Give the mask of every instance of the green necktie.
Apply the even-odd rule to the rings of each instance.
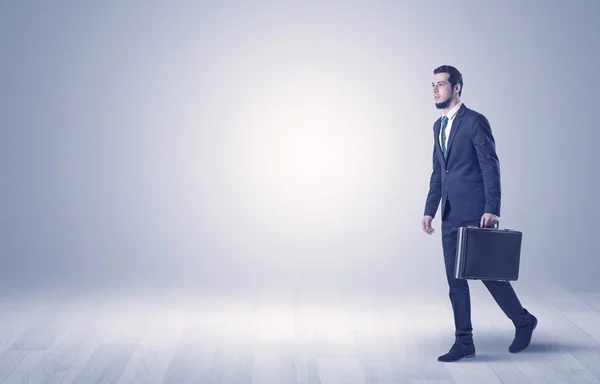
[[[448,119],[447,115],[442,117],[441,126],[441,146],[445,161],[447,157],[446,148],[446,134],[445,130],[447,125]]]

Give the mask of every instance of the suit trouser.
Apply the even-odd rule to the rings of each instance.
[[[454,274],[457,245],[457,234],[459,226],[479,225],[480,221],[465,222],[457,219],[448,201],[442,220],[442,242],[445,266],[449,290],[449,294],[454,316],[456,341],[462,343],[473,343],[472,332],[470,294],[467,280],[454,278]],[[516,327],[528,326],[530,319],[529,312],[522,306],[510,282],[506,281],[500,281],[482,280],[483,283],[499,306]]]

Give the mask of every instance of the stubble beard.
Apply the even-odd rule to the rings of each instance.
[[[445,101],[436,103],[435,104],[436,108],[441,110],[447,108],[449,105],[451,101],[451,98],[450,98]]]

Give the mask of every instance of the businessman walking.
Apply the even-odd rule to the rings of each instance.
[[[449,362],[476,355],[472,334],[470,294],[467,280],[455,279],[454,274],[458,227],[473,225],[484,227],[494,225],[500,216],[501,192],[499,163],[495,148],[495,142],[490,125],[485,116],[467,107],[460,99],[463,87],[462,75],[456,68],[444,65],[433,70],[433,93],[436,107],[444,112],[434,125],[433,169],[422,222],[422,230],[427,234],[434,234],[432,223],[441,201],[440,210],[443,254],[451,304],[454,316],[455,332],[455,341],[448,353],[438,357],[438,361]],[[537,324],[537,319],[522,306],[511,284],[505,281],[484,281],[482,281],[502,310],[515,326],[515,335],[508,352],[514,353],[524,350],[530,343],[533,331]]]

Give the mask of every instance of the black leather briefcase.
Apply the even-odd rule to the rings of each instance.
[[[460,279],[505,281],[513,281],[518,279],[521,253],[522,232],[511,229],[499,229],[497,222],[494,227],[486,227],[482,228],[475,226],[459,227],[455,269],[455,278]]]

